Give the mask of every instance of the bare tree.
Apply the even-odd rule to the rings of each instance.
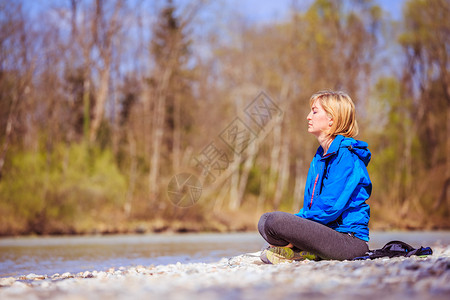
[[[193,104],[190,83],[189,72],[186,66],[190,56],[190,40],[187,34],[186,30],[199,6],[189,7],[178,17],[175,12],[176,8],[171,0],[161,11],[158,20],[154,27],[151,45],[151,53],[154,59],[155,68],[152,72],[149,100],[153,100],[153,106],[151,130],[151,152],[149,178],[150,193],[156,196],[159,192],[159,184],[158,180],[161,175],[162,153],[169,151],[172,162],[172,170],[179,168],[181,159],[181,133],[184,126],[189,126],[189,109],[181,109]]]
[[[3,175],[3,169],[8,151],[13,137],[14,131],[20,123],[19,120],[20,106],[26,96],[30,91],[34,66],[32,62],[32,58],[28,50],[30,48],[30,38],[29,33],[21,5],[8,5],[2,1],[0,4],[1,9],[0,26],[0,101],[1,127],[3,131],[0,136],[2,139],[2,145],[0,151],[0,179]]]

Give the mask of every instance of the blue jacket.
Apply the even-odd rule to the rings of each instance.
[[[323,148],[319,147],[311,163],[306,182],[303,208],[296,215],[325,225],[340,232],[349,233],[365,241],[369,241],[369,233],[368,224],[370,216],[370,209],[366,201],[371,194],[372,186],[366,167],[370,160],[371,154],[367,147],[367,143],[343,136],[337,135],[331,144],[327,154],[323,157]]]

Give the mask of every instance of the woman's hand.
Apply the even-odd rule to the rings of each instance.
[[[290,242],[289,244],[285,246],[281,246],[284,247],[293,248],[293,246]],[[281,247],[279,246],[274,246],[269,244],[270,247]]]

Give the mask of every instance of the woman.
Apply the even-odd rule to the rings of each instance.
[[[371,193],[372,185],[366,167],[370,160],[371,154],[367,147],[367,143],[353,139],[358,134],[358,127],[355,117],[355,107],[350,97],[342,92],[324,91],[314,94],[310,99],[311,111],[307,117],[308,123],[308,132],[315,135],[320,145],[311,163],[306,182],[303,207],[296,215],[283,212],[273,212],[262,215],[258,224],[258,228],[261,235],[271,246],[262,252],[261,259],[267,263],[276,263],[301,259],[326,259],[345,260],[364,255],[368,250],[370,209],[366,201]]]

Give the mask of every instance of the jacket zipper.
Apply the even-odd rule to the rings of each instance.
[[[309,207],[310,209],[312,205],[315,192],[316,185],[318,181],[319,175],[318,173],[317,176],[316,176],[314,184],[312,193],[310,202]]]
[[[315,192],[315,190],[319,177],[319,172],[316,176],[313,188],[313,192],[312,193],[310,202],[309,207],[310,209],[312,206],[313,200]],[[336,152],[330,152],[332,153],[327,153],[326,155],[322,157],[322,159],[327,157],[335,153]],[[322,171],[323,173],[323,168]]]

